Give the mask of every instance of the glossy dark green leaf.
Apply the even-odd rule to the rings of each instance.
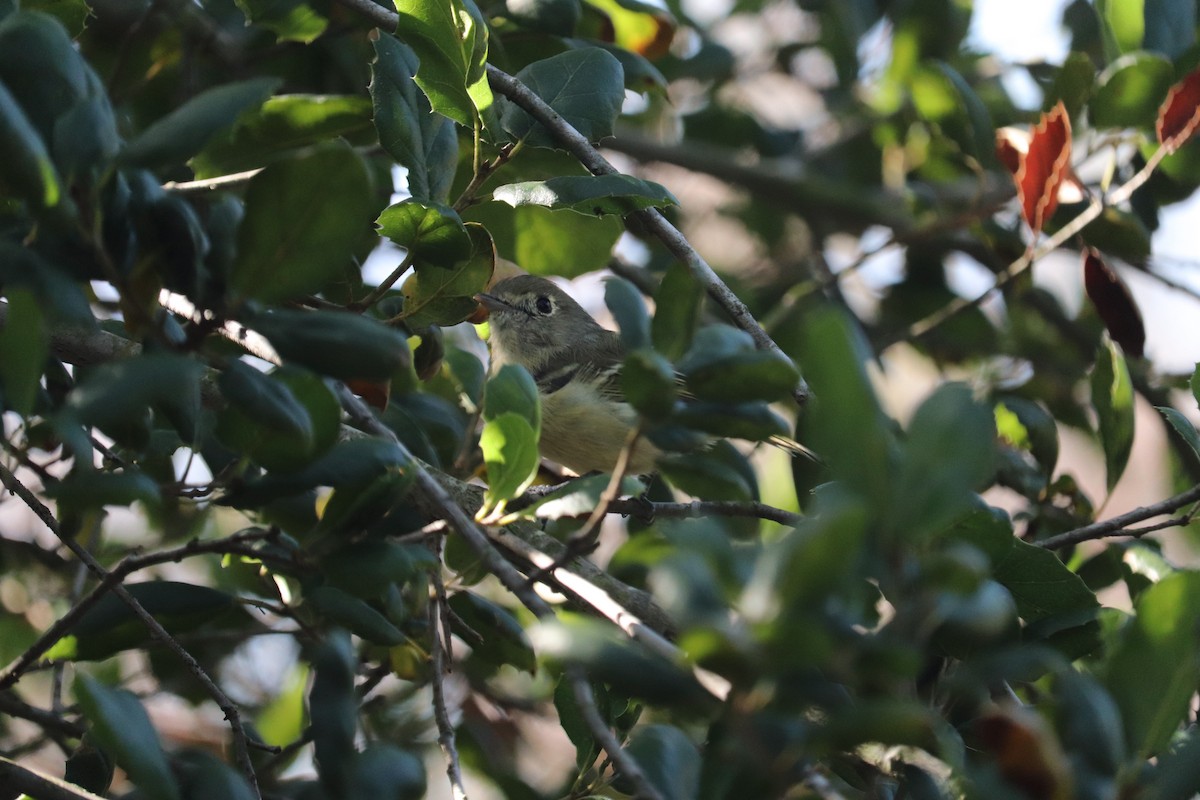
[[[0,82],[0,147],[6,155],[0,162],[0,193],[21,198],[39,209],[58,206],[62,192],[60,180],[45,143],[11,93]]]
[[[340,274],[356,244],[362,239],[373,213],[369,181],[362,159],[347,147],[330,147],[295,160],[270,165],[251,180],[247,188],[245,217],[238,230],[238,254],[231,277],[232,288],[241,296],[271,302],[290,299],[303,294],[317,292]]]
[[[1097,352],[1095,367],[1091,376],[1092,402],[1097,414],[1099,435],[1105,456],[1107,489],[1111,491],[1125,470],[1132,447],[1134,432],[1134,400],[1132,384],[1125,360],[1117,346],[1107,339]]]
[[[320,374],[344,380],[388,381],[397,371],[409,365],[410,353],[404,335],[372,318],[351,313],[334,311],[302,311],[281,309],[254,317],[250,322],[253,328],[266,337],[284,360],[302,365]]]
[[[223,499],[223,503],[240,507],[252,507],[285,496],[320,486],[362,486],[389,470],[408,466],[409,460],[402,449],[391,442],[380,439],[357,438],[341,441],[320,458],[298,471],[285,473],[273,473],[240,484]]]
[[[482,417],[489,421],[505,413],[512,413],[522,417],[528,421],[534,430],[540,430],[541,411],[537,386],[527,370],[518,365],[505,364],[485,384]]]
[[[1174,743],[1169,752],[1159,757],[1152,781],[1147,788],[1147,797],[1151,800],[1191,800],[1200,790],[1200,732],[1193,728],[1187,736]]]
[[[39,11],[55,17],[66,29],[70,36],[75,37],[83,32],[91,13],[91,9],[86,0],[23,0],[18,4],[24,11]]]
[[[60,21],[46,14],[32,11],[10,14],[0,22],[0,80],[16,100],[46,143],[53,142],[57,122],[80,102],[93,95],[102,85],[77,50]]]
[[[533,63],[518,72],[517,77],[587,139],[593,143],[610,135],[624,98],[624,75],[620,64],[610,53],[598,48],[568,51]],[[509,133],[535,147],[561,147],[552,135],[514,104],[506,103],[501,111],[501,123]]]
[[[1175,78],[1171,62],[1162,56],[1143,52],[1126,54],[1110,64],[1097,78],[1097,87],[1088,105],[1092,123],[1098,127],[1119,128],[1150,128],[1157,118],[1158,109]]]
[[[625,216],[635,211],[647,208],[678,205],[676,198],[666,189],[659,184],[624,175],[603,175],[599,176],[567,176],[548,179],[544,181],[530,181],[499,186],[492,193],[493,199],[507,203],[513,207],[533,205],[556,210],[571,210],[581,214],[596,216],[611,215]]]
[[[208,800],[210,798],[226,798],[230,800],[255,800],[256,796],[242,775],[231,766],[210,753],[198,750],[188,750],[175,756],[173,762],[178,772],[180,785],[186,797]]]
[[[115,766],[110,756],[96,747],[90,735],[85,735],[84,739],[65,761],[63,780],[91,792],[102,796],[106,794],[114,778]]]
[[[669,266],[655,295],[655,312],[650,326],[654,348],[669,359],[678,359],[687,351],[692,341],[700,315],[704,294],[700,285],[683,263],[676,261]]]
[[[371,798],[381,800],[421,800],[426,794],[426,776],[424,762],[416,755],[393,745],[376,743],[369,746],[359,754],[354,761],[353,772],[347,797]]]
[[[1135,604],[1135,617],[1121,629],[1102,673],[1103,682],[1120,709],[1129,746],[1142,758],[1164,751],[1178,726],[1187,716],[1200,668],[1200,643],[1194,633],[1200,625],[1200,573],[1182,571],[1167,576],[1141,593]]]
[[[572,613],[561,613],[557,618],[541,620],[528,631],[539,658],[557,664],[583,666],[593,679],[603,681],[620,693],[665,705],[702,703],[709,696],[689,672],[642,648],[608,624]]]
[[[1155,407],[1172,427],[1191,448],[1198,458],[1200,458],[1200,433],[1187,417],[1174,408],[1164,407]]]
[[[742,468],[744,460],[728,442],[718,442],[709,449],[699,452],[666,456],[658,461],[662,474],[673,486],[690,495],[708,500],[750,501],[756,499],[757,489]]]
[[[61,269],[30,250],[12,243],[0,242],[0,282],[11,290],[27,287],[37,298],[42,312],[48,320],[84,330],[94,330],[96,325],[87,297],[77,282],[73,280]]]
[[[1101,775],[1116,776],[1127,756],[1120,712],[1113,700],[1101,685],[1091,676],[1067,669],[1055,677],[1055,694],[1058,705],[1062,741],[1068,751],[1079,755]]]
[[[354,684],[357,662],[350,638],[344,631],[333,631],[313,649],[310,661],[313,671],[312,685],[309,694],[309,709],[317,769],[322,785],[334,796],[342,796],[350,778],[355,750],[354,744],[357,727],[359,701],[354,692]]]
[[[1185,0],[1146,0],[1144,11],[1144,34],[1143,47],[1148,50],[1160,53],[1173,60],[1179,58],[1196,42],[1197,10],[1194,4]]]
[[[126,590],[172,634],[184,633],[202,626],[220,628],[243,627],[250,621],[232,595],[206,586],[172,581],[153,580],[126,585]],[[100,660],[126,649],[147,646],[153,639],[144,623],[122,599],[111,593],[105,595],[80,618],[67,637],[61,640],[48,652],[47,657],[80,660]]]
[[[700,750],[679,728],[661,723],[636,727],[625,747],[626,751],[637,763],[645,776],[665,800],[692,800],[700,795],[702,764]]]
[[[1022,397],[1006,395],[998,399],[996,415],[998,430],[1001,439],[1005,439],[1005,431],[999,428],[1003,414],[1011,414],[1021,429],[1024,441],[1012,441],[1013,446],[1027,447],[1044,472],[1048,474],[1052,474],[1058,461],[1059,449],[1058,428],[1053,416],[1042,405]]]
[[[981,490],[992,476],[996,465],[994,416],[991,410],[976,402],[968,386],[961,384],[944,384],[919,407],[910,426],[895,489],[897,499],[903,498],[891,520],[899,536],[910,537],[937,532],[967,511],[975,501],[975,492]]]
[[[411,198],[386,208],[376,222],[379,233],[430,265],[450,268],[470,257],[472,250],[472,239],[457,212],[445,205],[427,204]]]
[[[258,378],[242,377],[255,381],[230,396],[226,385],[234,383],[223,375],[221,381],[222,390],[230,400],[230,405],[218,413],[216,434],[225,445],[270,470],[297,471],[329,449],[337,439],[340,422],[340,406],[333,392],[320,377],[304,370],[285,367],[277,370],[269,376],[259,374]],[[254,371],[252,367],[244,366],[245,370]]]
[[[133,783],[152,800],[178,800],[180,793],[157,735],[144,708],[135,695],[123,689],[112,689],[86,674],[80,674],[75,681],[75,693],[85,715],[91,724],[91,732],[96,741],[129,776]]]
[[[397,0],[395,5],[400,18],[396,33],[415,53],[420,62],[414,79],[428,98],[433,110],[450,118],[469,129],[473,128],[480,113],[492,105],[492,94],[486,78],[485,67],[488,49],[488,31],[486,22],[473,0],[450,0],[444,3],[428,3],[421,0]]]
[[[1064,104],[1071,118],[1076,118],[1091,96],[1096,78],[1096,67],[1088,55],[1078,51],[1068,53],[1055,77],[1051,93],[1047,95],[1045,109],[1052,108],[1055,102],[1061,100]]]
[[[302,154],[308,148],[326,144],[339,137],[361,136],[371,131],[371,104],[368,99],[355,95],[288,94],[272,96],[258,108],[242,114],[232,130],[215,136],[190,163],[198,179],[206,179],[259,167]]]
[[[298,438],[305,449],[312,446],[314,434],[314,425],[307,409],[295,396],[285,381],[280,380],[280,376],[270,376],[240,360],[231,362],[220,374],[218,385],[224,398],[255,423],[280,433]]]
[[[400,645],[407,640],[404,634],[375,609],[362,600],[335,587],[326,585],[315,588],[306,593],[305,604],[321,617],[370,642],[390,646]]]
[[[412,197],[419,201],[445,203],[455,173],[458,151],[454,124],[448,117],[432,112],[429,101],[413,81],[419,62],[412,49],[391,36],[380,36],[375,42],[376,61],[372,66],[372,80],[370,88],[374,111],[374,120],[381,146],[399,164],[408,169],[407,184]]]
[[[32,413],[49,349],[49,336],[39,301],[32,292],[24,288],[7,290],[7,318],[0,332],[0,382],[5,405],[25,417]]]
[[[1189,382],[1189,386],[1193,396],[1200,405],[1200,363],[1198,363]]]
[[[230,128],[244,111],[260,106],[281,85],[278,78],[258,78],[250,80],[222,85],[202,92],[143,130],[125,146],[120,159],[125,163],[137,166],[155,167],[184,162],[199,152],[212,137],[223,130]]]
[[[671,418],[671,422],[718,436],[753,441],[765,441],[774,436],[788,437],[791,432],[791,425],[782,417],[774,412],[764,403],[741,403],[735,404],[697,401],[684,404]]]
[[[63,420],[116,432],[124,431],[150,407],[165,411],[199,403],[201,367],[196,361],[182,356],[163,354],[147,354],[100,366],[89,372],[78,384],[68,398]],[[186,440],[191,440],[191,432],[179,431]]]
[[[505,608],[473,592],[463,591],[453,594],[448,603],[460,622],[488,643],[488,648],[476,648],[474,656],[498,664],[509,664],[532,675],[536,670],[536,660],[531,641],[517,618]]]
[[[478,225],[468,225],[467,230],[472,242],[471,255],[449,267],[432,265],[418,262],[413,273],[404,283],[401,289],[404,299],[402,318],[409,327],[418,329],[431,325],[451,325],[464,321],[478,309],[474,295],[484,290],[491,278],[495,267],[496,254],[488,231]]]
[[[533,274],[572,277],[605,267],[609,261],[612,249],[624,229],[621,221],[613,217],[592,217],[566,212],[557,212],[535,206],[514,208],[502,203],[482,203],[463,212],[464,219],[482,223],[494,237],[498,253]]]
[[[279,42],[292,41],[310,43],[324,32],[328,25],[328,20],[315,10],[307,0],[237,0],[237,4],[251,23],[265,27],[275,33]]]
[[[402,501],[417,477],[413,469],[392,468],[363,485],[345,485],[334,490],[324,507],[316,533],[344,537],[357,535],[365,528],[380,521]],[[341,586],[352,593],[356,593],[352,586]]]
[[[367,540],[340,548],[321,561],[321,568],[330,585],[362,598],[378,597],[391,584],[404,585],[437,565],[436,559],[428,548],[417,545],[404,545],[382,540]]]
[[[55,499],[62,509],[77,513],[106,506],[127,506],[135,502],[140,502],[153,508],[158,506],[161,501],[158,484],[144,473],[131,468],[120,472],[81,471],[76,470],[54,486],[47,489],[47,494]]]
[[[624,362],[620,374],[621,388],[625,398],[638,412],[651,419],[662,419],[668,416],[674,408],[678,393],[678,378],[671,363],[656,351],[643,348],[629,353]]]
[[[605,302],[618,325],[622,342],[627,351],[650,346],[650,321],[643,297],[634,285],[623,278],[614,277],[605,280]]]
[[[485,501],[488,506],[495,506],[520,494],[531,484],[540,463],[538,448],[538,434],[526,417],[510,412],[504,412],[486,422],[480,437],[480,445],[487,470],[488,488]]]
[[[631,91],[641,93],[652,92],[660,96],[666,96],[668,82],[658,67],[643,55],[625,49],[610,42],[578,39],[565,39],[565,43],[569,46],[575,48],[599,47],[614,56],[623,68],[625,88]]]
[[[582,16],[582,8],[580,0],[506,0],[505,9],[508,16],[525,28],[560,36],[572,36]]]

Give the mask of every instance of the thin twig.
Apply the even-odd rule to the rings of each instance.
[[[163,184],[162,188],[167,191],[183,194],[211,191],[245,183],[261,172],[263,168],[258,168],[240,172],[207,179],[190,181],[173,181]]]
[[[554,617],[554,610],[526,582],[520,572],[503,557],[486,534],[451,497],[419,460],[413,457],[391,429],[381,423],[364,403],[341,384],[337,389],[343,408],[354,422],[362,429],[384,438],[400,449],[408,460],[415,474],[415,490],[437,517],[444,520],[468,545],[490,573],[529,610],[540,618]],[[619,770],[635,787],[637,795],[652,800],[661,800],[661,796],[648,780],[636,762],[618,747],[608,753]],[[615,738],[596,710],[594,700],[591,708],[580,707],[596,741],[608,741]],[[591,695],[585,679],[572,672],[571,680],[577,689],[580,681],[586,684],[581,696]],[[383,10],[368,0],[339,0],[355,8],[362,1],[372,8]]]
[[[349,308],[355,311],[360,311],[371,307],[383,297],[412,265],[415,259],[415,251],[409,249],[401,262],[378,286],[362,299],[351,304]]]
[[[638,498],[622,498],[614,501],[608,506],[608,513],[616,513],[638,517],[661,518],[704,518],[714,516],[763,519],[792,527],[801,521],[803,515],[758,502],[723,501],[653,502]]]
[[[110,590],[121,599],[147,627],[152,637],[173,652],[222,710],[232,729],[236,758],[255,796],[261,798],[256,775],[249,755],[248,738],[237,708],[189,652],[181,646],[143,606],[119,583],[114,583]],[[20,498],[39,518],[88,568],[97,579],[104,582],[109,574],[74,537],[64,534],[52,512],[5,467],[0,463],[0,481],[11,492]]]
[[[438,741],[447,761],[447,774],[455,800],[466,800],[467,794],[464,783],[457,749],[455,732],[447,709],[444,686],[444,676],[448,672],[447,659],[451,654],[448,646],[449,632],[445,625],[446,597],[441,575],[441,537],[434,546],[438,552],[438,564],[431,572],[431,580],[434,591],[429,603],[428,613],[429,621],[434,715],[439,734]]]
[[[163,551],[125,558],[105,574],[89,594],[76,603],[29,647],[0,672],[0,690],[11,687],[46,652],[66,634],[101,599],[127,576],[149,566],[180,561],[185,558],[203,554],[238,554],[264,558],[266,554],[246,549],[247,544],[276,536],[278,532],[264,531],[243,531],[221,539],[208,541],[193,540],[182,546]]]
[[[1057,549],[1087,541],[1116,536],[1139,536],[1149,532],[1148,528],[1134,531],[1127,530],[1128,526],[1171,512],[1190,504],[1200,502],[1200,484],[1184,492],[1153,504],[1138,508],[1124,514],[1039,541],[1033,543],[1047,549]]]
[[[220,322],[218,329],[222,336],[239,345],[253,355],[276,365],[281,364],[281,358],[266,337],[234,320],[225,320]],[[160,292],[158,300],[162,307],[199,325],[210,325],[217,321],[215,315],[210,311],[198,308],[185,296],[165,289]]]
[[[3,691],[0,695],[0,712],[12,717],[27,720],[36,724],[45,730],[53,731],[66,736],[77,739],[81,738],[86,731],[84,726],[68,719],[63,715],[50,710],[38,708],[25,702],[11,692]]]

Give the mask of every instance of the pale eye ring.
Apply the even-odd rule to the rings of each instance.
[[[551,300],[546,296],[539,296],[535,302],[535,307],[538,313],[545,315],[550,314],[553,308]]]

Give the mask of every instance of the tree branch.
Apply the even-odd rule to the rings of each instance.
[[[1158,528],[1153,527],[1131,531],[1124,530],[1130,525],[1172,512],[1184,506],[1200,501],[1200,484],[1184,492],[1156,503],[1135,509],[1124,514],[1039,541],[1033,543],[1046,549],[1057,549],[1087,541],[1116,536],[1125,536],[1138,537]]]
[[[248,738],[236,707],[187,650],[181,646],[144,607],[118,581],[111,584],[111,591],[123,601],[146,626],[152,636],[176,655],[220,708],[229,722],[234,735],[234,748],[238,762],[255,796],[261,798],[256,776],[249,755]],[[65,535],[51,511],[2,464],[0,464],[0,482],[27,505],[63,544],[67,546],[98,580],[102,582],[108,579],[108,573],[96,560],[73,536]]]
[[[11,796],[7,790],[12,790],[18,795],[24,794],[39,800],[104,800],[106,799],[75,785],[23,766],[0,755],[0,786],[4,787],[6,797]]]
[[[444,641],[450,639],[444,623],[445,591],[440,573],[442,554],[438,552],[438,564],[431,572],[434,593],[430,599],[428,613],[431,648],[432,687],[435,722],[439,733],[438,740],[447,762],[447,774],[454,800],[467,800],[456,742],[455,732],[447,710],[444,688],[444,676],[449,671],[446,662],[451,654]],[[436,549],[442,550],[440,543]]]

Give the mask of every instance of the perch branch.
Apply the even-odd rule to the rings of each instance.
[[[1137,537],[1169,525],[1155,526],[1128,531],[1128,526],[1170,513],[1189,504],[1200,502],[1200,484],[1184,492],[1156,503],[1138,508],[1121,515],[1036,542],[1038,546],[1048,549],[1057,549],[1086,541],[1118,536]],[[1184,524],[1191,518],[1186,516],[1178,521],[1170,520],[1178,524]]]

